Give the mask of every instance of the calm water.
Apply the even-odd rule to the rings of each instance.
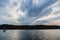
[[[59,39],[60,40],[60,30],[8,30],[5,32],[2,31],[4,30],[0,30],[0,40],[55,40]]]

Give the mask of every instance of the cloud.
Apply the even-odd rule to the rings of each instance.
[[[42,24],[49,21],[49,18],[52,18],[53,17],[53,18],[57,16],[55,14],[57,13],[53,9],[55,9],[53,6],[55,2],[56,3],[57,0],[44,0],[43,2],[42,0],[0,0],[0,15],[5,17],[5,18],[7,18],[7,19],[4,19],[3,17],[2,19],[7,20],[8,19],[11,22],[14,20],[16,22],[23,25],[26,24],[27,25],[27,24],[33,24],[33,22],[35,22],[35,21],[39,21],[39,23],[37,22],[35,23]],[[52,19],[51,21],[54,20]],[[56,18],[54,19],[55,20]],[[58,15],[60,15],[58,14]],[[51,15],[53,15],[51,16]],[[56,6],[56,5],[55,5]],[[56,8],[57,9],[57,8]],[[39,20],[38,20],[39,19]],[[47,19],[48,19],[48,20]],[[41,22],[40,22],[41,21]]]
[[[52,11],[53,11],[51,6],[58,0],[51,0],[53,1],[49,0],[43,0],[45,1],[39,0],[31,0],[33,1],[28,0],[27,2],[27,0],[23,2],[21,8],[23,12],[27,11],[27,15],[26,13],[27,17],[25,19],[25,17],[20,20],[24,20],[23,21],[19,21],[23,24],[32,24],[32,22],[40,18],[46,17],[50,15]],[[34,4],[34,2],[35,2],[35,3]],[[31,3],[32,3],[32,4],[31,5]],[[41,20],[40,19],[40,21],[41,21]],[[42,23],[41,22],[41,24],[42,24]]]
[[[18,7],[19,5],[17,5],[15,6],[16,3],[18,3],[18,2],[16,2],[17,0],[15,2],[11,0],[8,1],[8,0],[0,0],[0,3],[1,5],[0,5],[0,17],[3,16],[3,18],[0,18],[1,19],[0,25],[2,22],[4,24],[7,23],[8,25],[9,23],[12,24],[13,23],[15,24],[16,21],[18,23],[17,19],[18,19],[17,10],[19,7]],[[1,6],[3,5],[4,7]],[[4,19],[7,18],[7,19]],[[15,3],[16,2],[16,3]],[[7,4],[7,5],[6,5]],[[14,20],[14,21],[13,21]]]

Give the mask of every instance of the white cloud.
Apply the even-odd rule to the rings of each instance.
[[[5,20],[11,21],[10,22],[14,22],[14,21],[18,23],[17,19],[18,19],[18,14],[17,14],[18,12],[17,9],[19,9],[20,8],[20,1],[19,0],[9,0],[9,3],[3,8],[3,7],[1,7],[1,11],[0,11],[0,14],[3,14],[0,16],[1,17],[1,16],[5,16],[2,19],[4,19],[5,18]],[[17,4],[16,6],[13,6],[15,1]],[[6,13],[10,15],[10,17],[8,15],[4,15]],[[19,14],[21,14],[20,12]],[[6,19],[7,18],[7,19]],[[3,24],[4,24],[4,23]]]
[[[5,14],[6,13],[10,15],[10,17],[5,15],[4,17],[8,19],[9,21],[13,21],[13,20],[18,23],[21,23],[18,21],[17,20],[22,17],[26,17],[28,15],[26,15],[27,11],[23,12],[22,11],[20,7],[21,6],[21,2],[22,0],[9,0],[9,2],[5,7],[0,10],[0,15],[2,13]],[[56,17],[57,16],[59,16],[59,14],[55,15],[55,12],[59,10],[60,10],[60,8],[54,7],[51,6],[53,6],[54,5],[49,6],[53,8],[51,9],[53,9],[53,12],[48,15],[50,16],[45,16],[41,18],[36,19],[39,20],[43,20]],[[33,0],[33,2],[36,2],[35,5],[40,4],[39,3],[40,1],[41,1],[43,0],[38,0],[37,2],[37,0]],[[31,17],[29,21],[32,19]],[[43,2],[45,2],[44,0]],[[35,19],[34,21],[36,21]],[[27,0],[24,0],[25,1]],[[47,1],[46,0],[46,2],[47,2]],[[40,3],[41,4],[43,3]],[[56,5],[55,4],[55,6],[56,6]],[[48,6],[48,8],[49,8],[49,7]],[[1,11],[2,11],[3,12],[1,12]],[[28,18],[28,19],[29,19],[30,18]],[[38,5],[38,6],[39,6],[39,5]],[[26,18],[26,19],[27,19],[27,18]]]

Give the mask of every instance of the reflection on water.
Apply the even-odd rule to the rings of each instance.
[[[5,32],[2,31],[4,30],[0,30],[0,40],[60,40],[60,30],[8,30]]]

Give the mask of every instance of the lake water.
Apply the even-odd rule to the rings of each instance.
[[[54,29],[56,30],[6,30],[6,32],[3,32],[3,30],[0,30],[0,40],[58,40],[56,39],[60,40],[60,30],[58,29]]]

